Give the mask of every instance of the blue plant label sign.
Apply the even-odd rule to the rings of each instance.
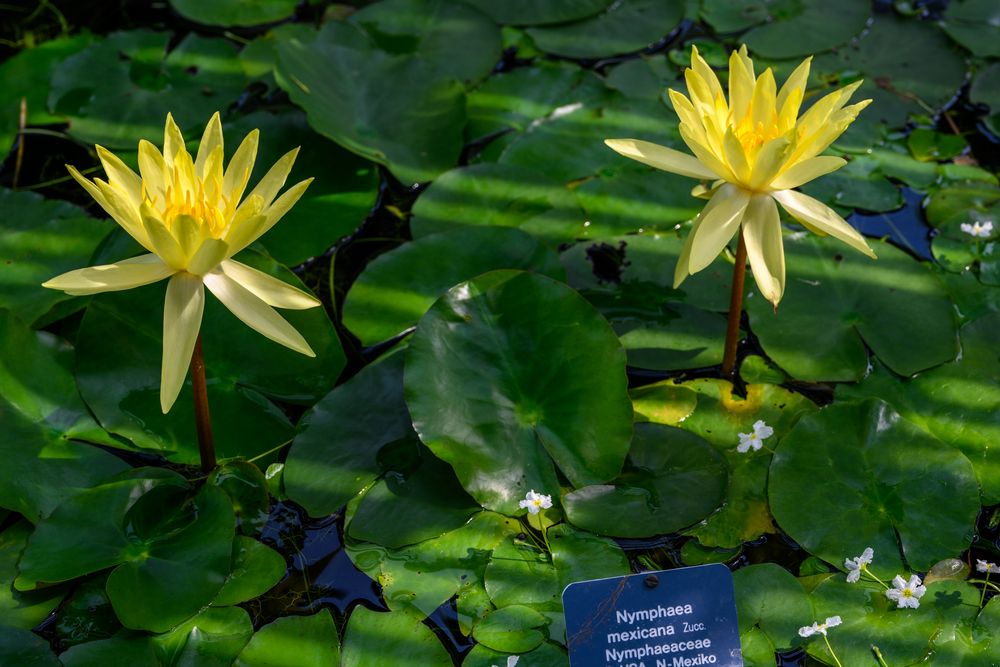
[[[742,667],[732,574],[722,563],[574,583],[562,592],[571,667]]]

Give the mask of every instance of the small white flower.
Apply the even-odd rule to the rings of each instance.
[[[809,637],[818,634],[827,635],[827,629],[838,626],[842,623],[841,617],[838,615],[832,617],[828,617],[824,623],[820,624],[815,622],[810,626],[804,626],[799,629],[798,634],[802,637]]]
[[[519,501],[519,507],[523,509],[527,509],[530,514],[537,514],[543,509],[547,509],[552,507],[552,499],[550,495],[537,494],[532,488],[526,495],[524,500]]]
[[[847,578],[847,583],[856,583],[860,578],[861,573],[864,567],[871,563],[873,559],[873,549],[868,546],[861,555],[853,559],[849,558],[845,560],[845,566],[848,571]]]
[[[977,221],[973,224],[965,223],[960,224],[960,230],[974,237],[983,238],[989,237],[992,233],[993,229],[993,222],[991,221],[981,222]]]
[[[774,432],[773,428],[769,426],[762,420],[758,420],[753,425],[753,431],[750,433],[739,433],[739,444],[736,449],[740,453],[745,453],[752,449],[755,451],[759,450],[763,445],[763,440],[771,436]]]
[[[978,572],[992,574],[1000,573],[1000,567],[996,564],[979,559],[977,559],[976,563],[976,568]]]
[[[517,665],[520,656],[512,656],[507,657],[506,667],[514,667]],[[493,663],[492,667],[500,667]]]
[[[899,574],[893,578],[893,588],[888,589],[885,593],[886,597],[891,600],[896,602],[899,608],[905,608],[909,607],[915,609],[919,607],[919,598],[923,596],[926,591],[926,587],[922,585],[920,577],[916,575],[911,575],[909,581],[904,580]]]

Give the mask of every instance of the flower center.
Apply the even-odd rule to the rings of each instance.
[[[222,184],[217,175],[204,180],[195,176],[193,166],[188,155],[187,165],[183,159],[176,160],[171,170],[166,174],[162,202],[157,194],[150,195],[145,179],[142,184],[142,196],[145,202],[159,212],[166,227],[172,231],[177,219],[181,216],[190,216],[214,238],[220,238],[227,227],[235,212],[237,202],[232,201],[223,194]]]
[[[905,597],[912,597],[913,595],[913,591],[909,588],[904,588],[902,592],[902,596]]]

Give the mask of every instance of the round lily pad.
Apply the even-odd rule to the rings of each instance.
[[[229,497],[237,518],[237,526],[241,533],[251,536],[259,534],[267,521],[270,511],[270,501],[267,491],[267,483],[263,473],[255,464],[245,461],[231,461],[217,467],[209,476],[208,483],[221,488]]]
[[[672,230],[677,223],[694,218],[704,206],[704,202],[690,196],[692,185],[691,179],[661,171],[643,169],[633,171],[624,169],[609,175],[600,175],[583,183],[575,190],[578,200],[586,212],[588,221],[587,234],[589,238],[597,238],[647,230]]]
[[[362,30],[348,23],[332,21],[309,39],[294,35],[277,42],[278,67],[275,73],[278,82],[296,104],[304,109],[313,128],[351,151],[387,167],[401,180],[407,183],[432,180],[457,162],[462,146],[462,127],[464,123],[464,102],[462,85],[454,79],[437,77],[433,64],[407,54],[393,55],[375,48]],[[384,103],[386,90],[392,90],[392,104]]]
[[[556,570],[550,557],[543,549],[518,535],[512,535],[505,538],[493,551],[485,572],[484,586],[494,605],[498,607],[515,604],[537,604],[558,601],[561,590],[558,585]]]
[[[542,644],[547,636],[543,629],[547,624],[546,618],[536,610],[524,605],[510,605],[490,612],[473,628],[473,637],[480,643],[494,650],[509,653],[520,653],[530,651]]]
[[[573,582],[630,574],[629,561],[625,554],[614,540],[577,529],[566,523],[560,523],[547,530],[552,563],[555,568],[560,592]],[[558,637],[552,637],[557,641],[563,641]]]
[[[765,19],[766,24],[754,28],[741,37],[753,54],[776,59],[806,56],[833,48],[845,43],[864,29],[871,14],[871,7],[863,3],[850,2],[833,5],[823,0],[800,0],[793,3],[777,3],[777,11]],[[737,7],[746,3],[731,0],[728,4]]]
[[[422,317],[407,353],[405,377],[406,399],[417,432],[433,453],[452,465],[466,490],[484,507],[513,514],[527,490],[553,491],[559,487],[555,466],[576,486],[603,483],[619,474],[632,433],[632,409],[627,397],[624,354],[610,326],[574,290],[548,278],[523,272],[493,272],[454,287]]]
[[[364,368],[355,376],[332,391],[303,416],[299,429],[286,460],[283,476],[285,489],[290,498],[301,505],[313,516],[323,516],[337,511],[354,496],[373,481],[382,472],[376,456],[383,446],[413,435],[411,420],[403,398],[403,354],[396,352]]]
[[[723,455],[700,437],[679,429],[657,424],[641,423],[636,426],[625,469],[613,484],[585,487],[564,496],[563,501],[568,520],[579,527],[601,534],[623,537],[645,537],[677,531],[705,517],[721,503],[727,484],[727,468]]]
[[[345,299],[342,311],[344,324],[368,346],[390,338],[415,325],[437,298],[454,285],[488,271],[498,269],[514,269],[533,270],[556,279],[563,279],[565,274],[556,252],[520,230],[504,227],[485,227],[455,230],[420,238],[376,258],[353,284]]]
[[[899,416],[885,403],[872,400],[854,404],[841,402],[800,420],[778,445],[770,467],[768,495],[777,524],[808,551],[839,567],[845,560],[872,546],[877,557],[870,568],[884,578],[900,571],[903,556],[912,568],[924,571],[943,558],[959,553],[969,546],[967,535],[979,510],[979,491],[972,466],[965,456]],[[826,481],[816,484],[819,475]]]
[[[326,667],[340,664],[340,653],[334,620],[328,608],[310,616],[288,616],[279,618],[258,630],[243,649],[232,667]]]
[[[571,21],[586,18],[598,13],[611,4],[613,0],[511,0],[507,2],[499,3],[488,0],[468,0],[468,4],[476,7],[486,13],[498,23],[518,25],[539,25]]]
[[[568,663],[568,658],[564,650],[552,643],[546,642],[529,652],[516,654],[504,653],[493,650],[481,644],[476,644],[466,656],[462,663],[463,667],[502,667],[513,664],[509,661],[516,658],[516,667],[565,667]]]
[[[990,0],[964,0],[950,3],[944,13],[941,26],[950,37],[977,56],[982,57],[1000,57],[1000,8]]]
[[[362,606],[356,606],[351,614],[345,631],[340,664],[344,667],[365,667],[376,664],[399,665],[410,664],[431,667],[452,667],[453,662],[447,651],[430,628],[420,622],[419,618],[405,612],[374,612]]]
[[[267,0],[251,2],[244,2],[240,0],[213,0],[213,2],[198,2],[198,0],[169,0],[173,9],[186,18],[202,24],[228,27],[233,26],[252,26],[276,22],[291,16],[294,12],[297,5],[297,0]]]
[[[349,21],[365,30],[380,49],[392,54],[410,54],[426,61],[433,66],[437,79],[451,77],[464,81],[474,81],[487,76],[501,58],[501,36],[498,26],[483,13],[464,4],[443,0],[383,0],[368,5],[351,15]]]
[[[879,257],[875,262],[832,239],[809,234],[801,237],[786,235],[784,239],[788,280],[785,293],[777,312],[760,296],[746,299],[751,326],[768,355],[791,376],[803,380],[849,381],[862,379],[868,366],[866,344],[884,363],[896,372],[907,376],[953,359],[957,355],[955,315],[944,289],[927,268],[902,251],[884,243],[871,243]]]
[[[572,240],[584,234],[584,214],[573,196],[562,184],[532,168],[488,163],[458,168],[442,175],[423,193],[414,205],[411,229],[415,239],[450,230],[462,230],[475,226],[517,227],[553,244]]]
[[[31,192],[19,192],[0,188],[0,259],[4,267],[0,277],[0,307],[10,309],[28,323],[35,323],[57,304],[74,298],[62,292],[41,287],[41,283],[57,275],[87,264],[100,242],[114,226],[108,221],[91,218],[84,210],[65,202],[45,199]]]
[[[239,535],[233,543],[232,569],[212,604],[218,607],[235,605],[252,599],[264,594],[278,583],[286,572],[286,563],[281,554],[264,544],[250,537]]]
[[[966,631],[967,623],[960,627],[956,627],[954,632],[941,632],[934,638],[934,651],[929,663],[937,667],[990,667],[1000,662],[1000,598],[994,597],[985,606],[971,624],[971,632]],[[964,604],[971,608],[976,602],[974,596],[966,594]],[[962,619],[967,621],[970,609],[966,609]]]
[[[599,58],[638,51],[668,35],[684,17],[684,6],[680,3],[665,3],[654,0],[619,0],[595,16],[563,25],[532,28],[526,30],[541,50],[552,54],[576,58]]]
[[[812,608],[808,597],[799,580],[775,563],[761,563],[738,569],[733,575],[741,638],[754,630],[759,630],[774,649],[788,649],[798,645],[801,641],[797,633],[799,627],[810,624]]]
[[[163,120],[170,111],[180,127],[194,133],[199,132],[211,115],[235,102],[246,84],[235,56],[237,52],[230,41],[190,34],[167,53],[170,33],[138,30],[111,33],[65,60],[52,71],[48,103],[51,111],[67,116],[70,122],[69,133],[79,141],[111,148],[135,148],[139,140],[148,139],[159,145],[163,135]]]
[[[61,667],[61,662],[52,651],[46,640],[27,630],[3,625],[5,626],[0,626],[0,663],[23,667]]]
[[[318,356],[311,358],[280,346],[242,324],[215,298],[208,295],[201,329],[208,382],[208,391],[217,455],[221,458],[254,457],[290,439],[292,429],[285,414],[264,395],[292,402],[308,403],[317,399],[333,384],[344,363],[344,354],[327,315],[319,308],[300,311],[284,310],[280,312],[306,339]],[[164,285],[160,283],[122,292],[100,294],[92,300],[78,334],[76,375],[83,398],[105,428],[132,441],[139,448],[157,450],[176,462],[195,463],[199,460],[190,385],[186,384],[170,413],[163,416],[159,401]],[[236,259],[301,288],[293,273],[254,251],[244,251]]]
[[[0,533],[0,615],[3,619],[3,625],[29,630],[41,623],[66,595],[68,589],[64,586],[47,587],[36,591],[18,591],[12,586],[17,574],[18,561],[32,531],[32,525],[24,520],[19,520]]]

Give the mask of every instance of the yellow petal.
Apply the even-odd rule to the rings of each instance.
[[[84,177],[80,172],[70,165],[65,165],[70,174],[102,208],[113,219],[142,246],[148,250],[152,251],[148,238],[142,227],[137,210],[127,201],[124,194],[101,181],[92,181]]]
[[[777,97],[777,107],[779,114],[784,115],[788,112],[792,119],[796,119],[807,85],[811,64],[812,56],[809,56],[795,69],[782,86]],[[791,102],[787,111],[785,105]]]
[[[233,279],[253,294],[270,306],[288,309],[308,309],[322,305],[320,301],[312,295],[263,272],[233,260],[226,260],[219,266],[223,273]]]
[[[706,84],[708,88],[711,100],[716,100],[719,96],[723,94],[722,88],[715,73],[712,69],[699,53],[696,46],[692,43],[691,67],[694,71]]]
[[[742,226],[748,256],[754,277],[761,294],[776,307],[783,294],[785,283],[785,264],[780,219],[777,206],[770,195],[757,195],[752,197],[744,215]]]
[[[729,183],[719,188],[712,201],[715,205],[708,211],[692,234],[688,272],[693,274],[710,265],[737,232],[750,198],[747,192]]]
[[[687,85],[688,95],[691,101],[700,114],[711,111],[714,105],[714,98],[708,83],[692,69],[688,68],[684,73],[685,81]]]
[[[606,139],[604,144],[624,156],[656,168],[673,173],[702,180],[715,179],[717,174],[705,166],[694,157],[676,150],[647,141],[632,139]]]
[[[250,193],[250,197],[256,195],[261,198],[265,207],[269,206],[283,186],[294,164],[300,148],[295,148],[287,153],[278,160]]]
[[[203,168],[204,175],[202,176],[206,194],[213,200],[223,194],[223,174],[224,150],[221,144],[215,147],[209,155]],[[196,165],[195,170],[199,169]]]
[[[745,115],[749,107],[753,93],[755,80],[752,69],[752,62],[749,68],[739,52],[733,51],[730,56],[729,67],[730,72],[729,79],[729,105],[732,116],[733,122],[739,122]],[[741,47],[744,54],[745,54],[745,47]]]
[[[137,208],[141,203],[141,179],[133,170],[126,165],[115,155],[101,146],[95,146],[98,156],[107,175],[110,185],[120,190],[125,194],[132,205]]]
[[[824,204],[808,196],[793,190],[781,190],[771,194],[792,217],[801,222],[808,227],[833,236],[872,258],[876,258],[875,254],[867,244],[863,236],[852,227],[835,212]]]
[[[815,133],[803,140],[797,149],[795,157],[796,161],[807,159],[819,154],[827,148],[842,135],[862,110],[873,101],[869,99],[841,109],[832,115]]]
[[[724,139],[723,145],[727,162],[738,180],[744,183],[748,181],[750,174],[750,168],[742,145],[731,128],[727,128]]]
[[[204,292],[201,279],[181,271],[173,276],[167,286],[163,320],[163,348],[161,370],[160,402],[163,413],[168,413],[183,386],[201,324],[204,307]]]
[[[181,214],[176,216],[173,220],[171,230],[172,235],[178,243],[185,258],[190,259],[197,249],[199,248],[206,237],[205,232],[206,227],[193,217],[188,215]]]
[[[680,93],[672,89],[668,89],[668,94],[674,109],[682,123],[686,123],[692,126],[700,126],[702,122],[701,117],[696,111],[693,105],[687,97]]]
[[[284,193],[269,207],[263,211],[262,215],[249,218],[246,222],[238,226],[234,224],[231,232],[225,237],[230,246],[229,256],[230,257],[252,243],[270,229],[299,199],[314,179],[310,178],[295,184]]]
[[[840,110],[849,100],[852,95],[863,82],[857,81],[841,89],[832,92],[826,95],[814,104],[802,115],[797,124],[800,137],[808,137],[818,131],[825,125],[832,114]]]
[[[238,148],[225,171],[223,182],[223,192],[227,199],[233,202],[237,202],[241,199],[254,167],[258,145],[259,131],[255,129],[246,136]]]
[[[43,287],[60,290],[73,295],[86,295],[104,292],[125,290],[159,281],[175,273],[174,269],[166,265],[160,258],[153,254],[147,254],[138,257],[124,260],[113,264],[90,267],[71,271],[57,276],[42,284]]]
[[[270,339],[291,349],[311,357],[316,355],[300,333],[263,301],[241,286],[237,282],[220,271],[216,271],[205,276],[204,283],[215,296],[238,318],[253,329]]]
[[[839,169],[847,163],[843,158],[831,156],[818,156],[801,161],[787,168],[771,183],[771,187],[777,190],[792,189],[821,176]]]
[[[158,198],[158,202],[161,206],[165,200],[165,193],[166,183],[164,179],[166,172],[166,165],[163,157],[153,144],[145,140],[140,140],[138,148],[138,160],[140,171],[147,197],[152,198]]]
[[[701,141],[688,126],[682,124],[679,128],[679,132],[686,145],[690,148],[699,162],[713,172],[713,178],[716,176],[724,180],[732,182],[737,180],[732,170],[729,166],[717,157],[705,142]]]
[[[755,128],[760,124],[767,128],[776,122],[776,83],[770,67],[756,80],[751,105],[751,117]]]
[[[165,124],[164,132],[163,153],[164,161],[168,169],[172,168],[173,163],[176,158],[182,151],[186,153],[185,144],[182,133],[173,118],[171,113],[168,112]]]
[[[203,276],[208,273],[215,270],[228,255],[229,245],[222,240],[211,238],[207,238],[191,258],[188,264],[188,272],[198,276]]]
[[[781,170],[788,158],[791,147],[788,137],[778,137],[769,141],[758,151],[749,182],[750,190],[759,191],[768,186],[775,177]]]
[[[183,270],[187,268],[188,259],[178,242],[167,228],[157,212],[144,202],[141,213],[143,227],[150,241],[152,251],[157,255],[167,264],[178,270]]]
[[[205,167],[210,156],[216,149],[224,146],[223,136],[221,124],[221,120],[219,112],[215,112],[206,126],[199,145],[195,162],[196,172],[200,178],[205,178]]]

